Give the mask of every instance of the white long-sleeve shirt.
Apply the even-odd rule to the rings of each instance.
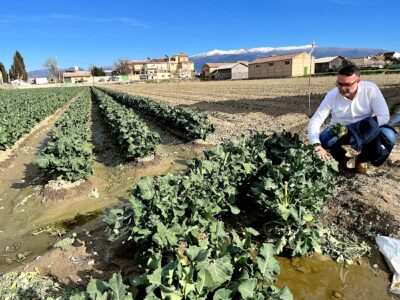
[[[332,114],[330,125],[341,123],[345,125],[352,124],[368,117],[376,116],[378,121],[379,126],[383,125],[388,123],[390,117],[388,107],[384,98],[380,90],[376,84],[366,81],[361,81],[359,82],[356,94],[353,100],[350,100],[340,94],[338,88],[333,89],[327,93],[324,99],[311,119],[308,125],[308,136],[311,143],[320,143],[319,135],[321,126],[329,115]]]

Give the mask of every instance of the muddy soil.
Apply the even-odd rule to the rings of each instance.
[[[308,92],[307,79],[303,78],[247,81],[161,83],[157,84],[147,83],[111,87],[116,89],[139,95],[151,97],[178,106],[189,107],[207,114],[217,130],[206,139],[205,144],[213,144],[223,142],[231,137],[256,130],[270,132],[286,130],[299,132],[305,137],[305,128],[310,117],[322,100],[326,92],[334,86],[335,77],[313,78],[312,85],[311,108],[308,107]],[[338,187],[334,196],[327,201],[324,211],[326,223],[333,222],[340,224],[348,229],[356,231],[366,238],[370,238],[377,234],[389,235],[400,238],[400,189],[398,184],[400,177],[400,147],[396,147],[387,161],[381,168],[369,167],[367,175],[348,173],[338,174],[342,184]],[[118,243],[111,243],[106,240],[105,227],[99,218],[75,230],[78,234],[75,243],[67,250],[53,249],[32,261],[22,261],[19,270],[38,270],[43,274],[49,274],[67,285],[81,285],[86,283],[90,276],[107,279],[112,273],[121,271],[125,274],[135,274],[136,270],[131,265],[128,249],[121,248]],[[110,202],[104,202],[102,207],[112,205],[126,200],[129,188],[133,181],[143,175],[152,175],[179,171],[185,168],[183,161],[184,157],[194,157],[200,154],[199,148],[192,148],[194,143],[182,144],[162,131],[164,145],[159,148],[157,159],[148,165],[126,164],[117,154],[118,150],[114,148],[111,137],[107,136],[107,131],[100,121],[93,121],[93,127],[97,169],[85,193],[93,187],[103,186],[96,179],[105,182],[100,194],[114,200]],[[384,75],[364,76],[364,79],[376,82],[380,86],[390,108],[400,101],[400,75]],[[363,287],[372,286],[378,281],[377,292],[366,293],[366,299],[374,299],[381,294],[384,299],[391,298],[384,291],[389,282],[389,275],[379,270],[373,269],[366,263],[363,270],[356,270],[355,273],[371,274],[366,277]],[[333,297],[337,291],[339,296],[344,291],[339,286],[316,295],[316,299]],[[295,265],[295,275],[287,275],[288,282],[297,276],[302,280],[307,280],[310,274],[302,274]],[[319,279],[323,276],[324,266],[320,265],[320,274],[311,268],[312,273]],[[308,299],[303,295],[304,291],[299,291],[299,299]],[[68,202],[58,201],[64,204],[62,208],[68,210]],[[340,270],[333,276],[342,276]],[[92,119],[102,119],[95,111],[98,117]],[[354,295],[347,291],[345,294]],[[328,277],[327,282],[333,279]]]

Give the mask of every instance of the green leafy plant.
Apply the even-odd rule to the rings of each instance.
[[[172,128],[182,132],[187,136],[191,138],[198,139],[198,138],[205,139],[208,134],[214,131],[214,126],[208,123],[207,116],[205,115],[186,108],[173,107],[165,103],[161,103],[149,98],[136,96],[125,93],[102,88],[101,90],[108,94],[118,101],[148,117],[152,120],[156,120],[160,123],[168,128]]]
[[[112,277],[108,282],[92,278],[87,286],[86,291],[78,293],[71,295],[70,300],[95,300],[102,299],[106,300],[109,299],[132,300],[134,299],[131,292],[128,291],[128,285],[124,284],[121,275],[114,273]]]
[[[51,133],[51,138],[34,161],[43,171],[56,177],[63,177],[70,181],[74,181],[88,177],[92,174],[94,164],[92,154],[93,146],[91,142],[91,132],[88,125],[89,117],[90,94],[88,88],[80,93],[68,109],[57,122]]]
[[[10,147],[20,138],[27,133],[39,122],[48,116],[52,114],[69,100],[79,93],[82,90],[78,88],[44,88],[46,89],[6,90],[0,90],[0,151]]]
[[[345,125],[341,123],[336,123],[331,127],[330,132],[331,135],[336,137],[339,138],[346,134],[347,133],[347,129]]]
[[[134,278],[130,283],[138,289],[145,288],[146,299],[286,299],[293,299],[288,287],[278,288],[273,284],[277,281],[275,277],[280,271],[279,263],[274,258],[274,247],[270,244],[264,244],[259,248],[251,242],[252,235],[257,233],[250,228],[246,230],[245,237],[241,238],[234,230],[226,232],[221,221],[216,226],[212,226],[207,234],[196,237],[192,235],[190,241],[182,242],[179,248],[170,259],[164,262],[165,258],[162,254],[154,255],[147,266],[149,270],[146,274]]]
[[[272,158],[277,163],[265,166],[258,174],[259,178],[251,184],[251,195],[265,214],[269,216],[266,226],[267,232],[278,239],[277,254],[286,247],[291,250],[292,255],[303,255],[312,251],[321,252],[320,246],[322,242],[322,236],[327,232],[320,226],[318,217],[324,201],[330,194],[336,182],[332,170],[337,170],[337,164],[332,165],[317,158],[314,153],[312,147],[303,145],[297,148],[289,148],[281,157]]]
[[[161,139],[158,133],[152,132],[142,120],[130,109],[113,100],[114,99],[98,89],[94,88],[92,90],[94,97],[99,104],[100,109],[111,129],[111,130],[116,137],[118,143],[124,152],[127,158],[135,158],[148,156],[154,154],[156,146],[160,143]]]

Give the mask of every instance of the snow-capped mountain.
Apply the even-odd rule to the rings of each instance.
[[[304,51],[311,50],[312,45],[307,45],[303,46],[299,46],[281,47],[277,47],[275,48],[271,47],[267,47],[251,48],[247,49],[227,50],[219,50],[217,49],[207,52],[194,55],[190,58],[197,58],[218,55],[235,55],[253,53],[268,53],[274,51],[288,51],[299,52]]]
[[[281,55],[299,52],[310,52],[312,45],[305,45],[301,46],[277,47],[264,47],[244,49],[228,50],[218,50],[218,49],[207,52],[194,55],[189,58],[194,62],[196,71],[199,72],[204,63],[223,62],[250,61],[250,62],[256,59],[266,57],[273,55]],[[328,47],[322,47],[316,46],[313,52],[313,54],[316,58],[332,56],[342,56],[348,58],[360,57],[377,54],[379,52],[384,52],[389,51],[384,49],[364,48],[350,48]]]

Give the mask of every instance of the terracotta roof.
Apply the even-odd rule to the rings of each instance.
[[[306,52],[301,52],[299,53],[288,54],[286,55],[272,56],[264,58],[257,59],[254,61],[253,61],[250,63],[249,64],[261,63],[279,61],[291,59],[296,56],[300,55],[301,54]]]
[[[64,78],[81,77],[90,77],[91,75],[92,74],[88,71],[78,71],[76,72],[64,72],[63,75]]]

